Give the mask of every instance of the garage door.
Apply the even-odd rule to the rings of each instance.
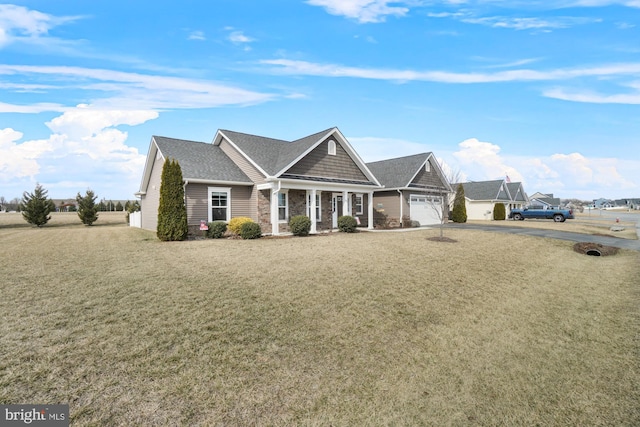
[[[410,220],[419,222],[421,226],[428,225],[440,224],[441,220],[439,214],[442,209],[442,198],[433,196],[417,195],[410,195]]]

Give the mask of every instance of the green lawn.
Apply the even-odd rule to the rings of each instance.
[[[132,425],[558,425],[640,425],[640,252],[622,251],[612,257],[590,257],[573,252],[571,242],[461,230],[444,231],[455,243],[428,241],[427,237],[440,235],[438,229],[399,233],[364,233],[256,240],[208,240],[160,243],[151,232],[126,227],[120,214],[102,214],[94,227],[81,226],[75,214],[57,215],[42,229],[23,226],[18,215],[0,214],[0,403],[70,403],[72,426]]]

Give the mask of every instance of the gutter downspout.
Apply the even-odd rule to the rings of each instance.
[[[395,190],[399,193],[400,205],[400,227],[403,228],[403,198],[402,191],[399,189]]]

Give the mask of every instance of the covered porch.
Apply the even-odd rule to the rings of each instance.
[[[327,182],[292,179],[277,179],[258,186],[260,197],[258,209],[261,225],[264,231],[276,235],[289,232],[289,218],[298,215],[304,215],[310,218],[311,222],[310,234],[336,229],[339,216],[345,215],[355,217],[359,226],[373,229],[373,217],[374,213],[373,198],[373,191],[379,187],[371,184],[347,182]]]

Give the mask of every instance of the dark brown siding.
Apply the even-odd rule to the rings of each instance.
[[[429,159],[431,167],[428,173],[423,166],[411,183],[421,185],[430,186],[445,187],[441,179],[438,175],[434,166],[432,159]]]
[[[362,181],[369,181],[366,177],[337,140],[336,143],[336,155],[328,155],[328,140],[325,140],[292,167],[285,172],[288,174],[301,175],[305,176],[335,178]]]

